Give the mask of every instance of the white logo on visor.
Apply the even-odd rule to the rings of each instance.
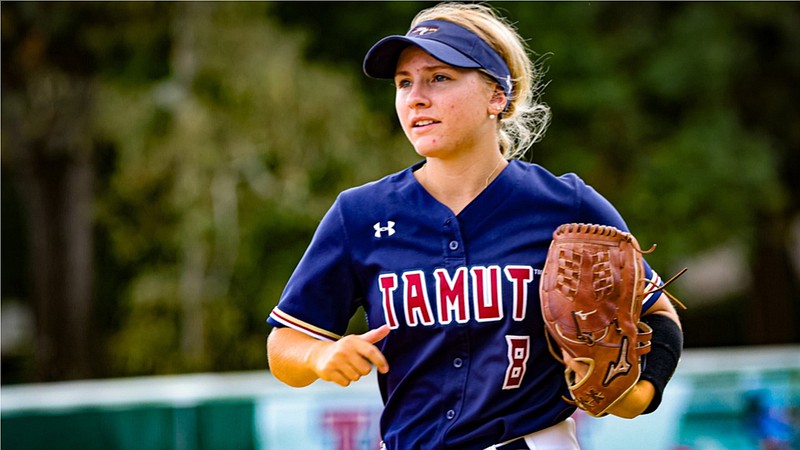
[[[429,34],[431,34],[437,32],[439,28],[438,27],[420,26],[412,30],[410,34],[412,35],[423,36]]]

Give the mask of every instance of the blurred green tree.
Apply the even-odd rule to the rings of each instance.
[[[96,98],[92,76],[98,63],[82,39],[81,24],[94,23],[100,18],[89,8],[61,3],[11,3],[2,6],[2,117],[3,175],[11,174],[11,183],[4,184],[4,208],[11,189],[19,196],[20,217],[10,216],[24,224],[28,236],[13,236],[14,240],[24,241],[27,245],[11,245],[15,251],[28,252],[27,257],[7,259],[5,244],[3,262],[27,262],[24,272],[29,277],[30,283],[11,282],[18,292],[8,292],[3,278],[3,298],[18,296],[28,299],[35,318],[34,378],[45,380],[84,377],[90,375],[95,340],[90,327],[92,308],[91,296],[93,257],[93,240],[91,212],[93,205],[93,181],[92,106]],[[4,213],[4,225],[10,218]]]
[[[433,2],[174,2],[11,2],[2,6],[3,298],[26,298],[36,317],[35,373],[9,378],[4,358],[3,382],[197,371],[263,368],[265,320],[322,215],[339,191],[405,167],[417,158],[395,123],[391,84],[368,79],[360,74],[361,60],[371,44],[388,33],[402,33],[415,13]],[[546,70],[549,83],[544,96],[555,114],[547,135],[528,157],[558,173],[575,171],[617,205],[642,243],[659,242],[660,248],[647,259],[666,274],[696,254],[722,245],[744,248],[752,281],[746,290],[712,307],[691,308],[685,314],[688,345],[731,345],[798,341],[799,290],[788,247],[800,208],[800,112],[794,104],[800,73],[800,5],[789,3],[557,3],[493,2],[515,22]]]
[[[346,76],[325,65],[309,64],[302,60],[304,36],[281,29],[269,20],[270,3],[64,4],[55,7],[44,4],[16,4],[3,10],[4,20],[18,26],[14,40],[3,40],[13,54],[22,54],[29,27],[45,26],[55,14],[75,21],[63,26],[91,62],[81,77],[92,100],[71,109],[57,108],[66,120],[82,120],[71,130],[83,140],[89,188],[85,188],[79,213],[86,239],[96,236],[96,288],[74,292],[74,277],[48,284],[50,291],[81,298],[41,296],[66,311],[81,305],[87,312],[65,326],[73,331],[91,330],[91,310],[97,315],[95,338],[58,346],[59,335],[42,325],[65,316],[35,303],[39,329],[58,355],[86,354],[87,365],[73,374],[57,370],[52,359],[43,358],[37,365],[49,367],[50,374],[38,374],[38,379],[242,369],[264,367],[264,321],[319,220],[338,192],[402,167],[415,159],[413,151],[382,116],[374,116],[367,110],[352,73]],[[46,126],[19,137],[13,128],[30,129],[43,112],[21,100],[26,93],[41,91],[26,73],[18,75],[19,87],[4,76],[4,167],[23,187],[36,182],[24,178],[26,167],[19,161],[29,153],[22,138],[44,140],[54,132]],[[63,238],[38,256],[30,272],[39,275],[42,261],[59,259],[69,243],[91,254],[92,242],[74,240],[80,236],[53,219],[55,211],[45,210],[28,221],[57,229]],[[92,261],[84,262],[82,280],[91,285]],[[62,358],[59,367],[72,370],[79,361]],[[62,183],[44,195],[56,198],[54,191],[75,189]],[[67,79],[61,89],[71,94],[76,86]],[[69,168],[63,164],[52,169],[56,174]],[[32,285],[45,284],[36,276]],[[41,57],[50,66],[53,57]]]
[[[171,36],[170,75],[154,84],[126,87],[113,82],[104,84],[98,120],[106,139],[117,146],[116,170],[101,200],[100,223],[109,227],[108,234],[119,258],[143,261],[142,252],[156,244],[158,257],[141,266],[124,295],[131,311],[112,343],[113,360],[124,373],[145,373],[190,370],[219,370],[264,367],[264,321],[319,220],[339,191],[413,161],[413,151],[378,118],[370,115],[351,75],[342,75],[327,67],[305,63],[302,58],[303,35],[282,30],[268,20],[269,4],[184,3],[175,5]],[[164,233],[159,241],[147,242],[158,232]],[[133,207],[127,215],[118,209]]]

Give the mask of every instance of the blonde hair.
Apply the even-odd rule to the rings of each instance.
[[[498,139],[501,151],[507,159],[522,157],[530,146],[542,138],[550,122],[550,108],[539,100],[545,85],[542,82],[543,74],[530,58],[527,47],[514,26],[492,8],[484,4],[446,2],[421,11],[412,19],[411,28],[422,22],[430,20],[442,20],[451,22],[468,29],[485,41],[504,59],[510,70],[512,81],[512,90],[509,105],[501,117]]]

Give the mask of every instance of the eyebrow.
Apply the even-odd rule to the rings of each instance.
[[[435,65],[427,66],[423,69],[426,71],[449,70],[453,70],[458,71],[460,68],[450,65],[444,64],[439,65]],[[402,70],[395,72],[395,77],[405,75],[410,75],[409,71]]]

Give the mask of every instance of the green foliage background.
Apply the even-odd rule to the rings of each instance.
[[[25,221],[37,216],[25,214],[26,168],[31,155],[56,167],[86,153],[93,180],[90,211],[92,236],[90,342],[91,364],[77,377],[96,377],[265,368],[264,342],[268,329],[264,321],[320,219],[339,191],[404,168],[418,159],[395,123],[391,83],[366,79],[360,72],[361,59],[371,44],[387,34],[403,33],[414,14],[429,2],[193,2],[75,3],[3,2],[3,301],[18,301],[36,310]],[[548,134],[527,157],[557,173],[577,172],[621,210],[641,242],[662,244],[649,260],[665,274],[703,251],[734,243],[743,247],[754,279],[747,289],[714,306],[689,309],[686,324],[719,322],[703,329],[687,327],[687,345],[733,345],[797,341],[797,327],[770,339],[749,324],[754,305],[789,319],[799,314],[797,272],[791,261],[792,224],[797,222],[800,196],[800,114],[796,105],[800,75],[800,6],[792,3],[677,3],[493,2],[515,22],[548,75],[544,99],[555,113]],[[3,383],[65,377],[35,370],[47,361],[34,341],[4,357]],[[85,116],[80,132],[62,133],[44,118],[60,98],[67,125]],[[779,262],[766,276],[758,270],[766,259]],[[764,282],[774,286],[767,296],[761,288]],[[65,144],[51,144],[52,136],[61,136]]]

